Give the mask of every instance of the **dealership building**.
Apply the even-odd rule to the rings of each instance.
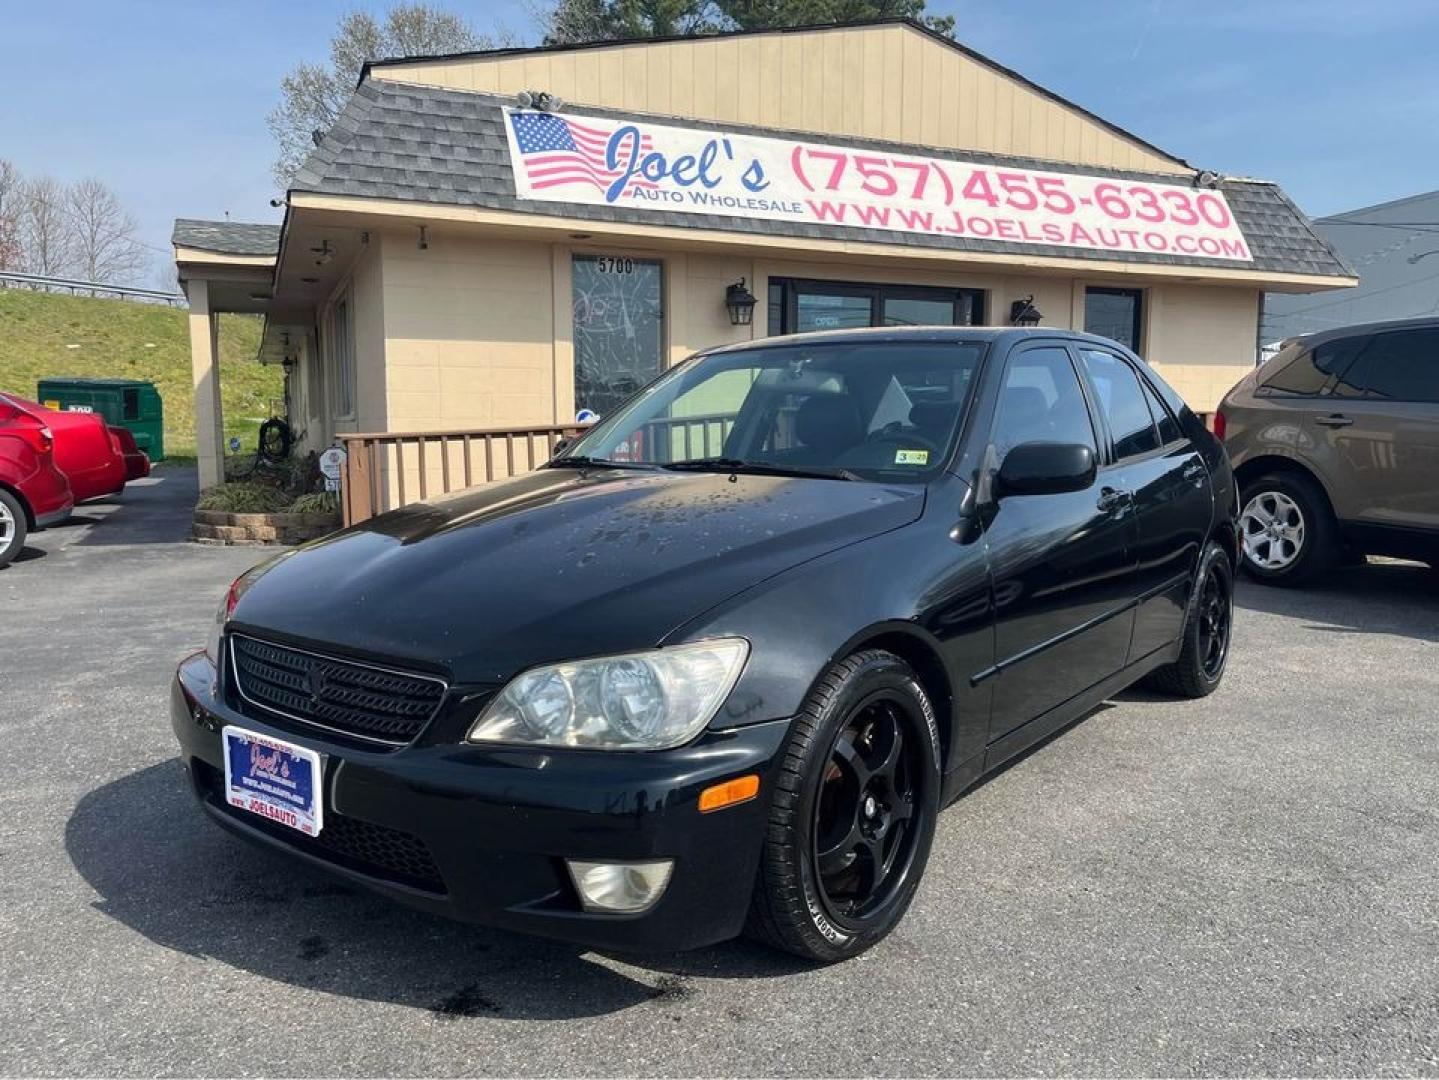
[[[188,295],[203,484],[219,480],[221,446],[215,316],[222,311],[265,315],[264,357],[287,365],[289,419],[307,448],[359,433],[432,434],[440,455],[378,458],[374,467],[415,494],[528,467],[534,454],[494,453],[483,432],[541,432],[571,424],[582,409],[602,414],[657,373],[701,348],[770,335],[856,326],[1020,323],[1086,329],[1124,341],[1147,358],[1202,412],[1254,363],[1263,295],[1353,287],[1357,278],[1274,182],[1226,176],[1167,152],[911,20],[867,24],[376,61],[368,64],[350,101],[293,181],[281,226],[177,220],[173,239],[180,278]]]

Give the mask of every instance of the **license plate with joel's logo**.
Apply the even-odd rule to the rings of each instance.
[[[222,732],[225,761],[225,793],[228,804],[311,836],[318,835],[323,825],[322,785],[323,773],[321,758],[316,751],[262,734],[227,725]]]

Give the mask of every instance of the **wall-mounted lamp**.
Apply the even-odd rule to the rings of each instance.
[[[751,325],[757,298],[747,289],[745,279],[741,278],[739,282],[729,285],[726,291],[725,303],[732,325],[738,326]]]
[[[1043,317],[1040,311],[1033,304],[1033,294],[1015,301],[1011,304],[1010,317],[1010,324],[1016,326],[1030,327],[1039,325]]]
[[[421,224],[418,228],[418,235],[417,248],[420,250],[427,250],[429,245],[427,230],[427,226]]]

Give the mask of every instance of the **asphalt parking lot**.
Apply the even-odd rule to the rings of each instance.
[[[38,535],[22,559],[0,574],[0,932],[3,1072],[44,1075],[871,1074],[1435,1074],[1439,1053],[1439,583],[1424,569],[1392,562],[1348,569],[1310,593],[1242,586],[1228,681],[1214,698],[1191,704],[1127,693],[973,792],[944,814],[926,879],[907,922],[882,946],[846,965],[812,970],[743,942],[690,954],[644,958],[603,955],[417,915],[223,835],[192,807],[175,760],[165,703],[173,661],[202,642],[222,588],[264,551],[197,547],[182,541],[194,474],[163,470],[110,507],[84,507],[76,523]]]

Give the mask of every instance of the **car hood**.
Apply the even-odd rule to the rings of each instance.
[[[244,593],[235,611],[233,626],[362,655],[441,669],[460,682],[489,684],[540,662],[653,647],[676,627],[749,586],[824,553],[910,523],[923,511],[923,488],[819,479],[654,471],[543,469],[525,476],[386,514],[294,553],[258,577]]]

